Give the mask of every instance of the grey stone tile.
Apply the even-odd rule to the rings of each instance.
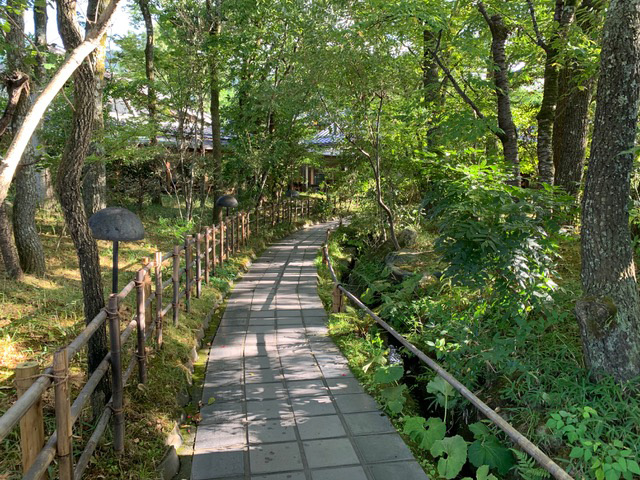
[[[363,468],[359,466],[355,466],[353,467],[342,467],[317,470],[312,471],[312,480],[368,480],[365,472]],[[386,480],[397,480],[390,478]]]
[[[303,397],[319,395],[326,395],[328,391],[323,382],[319,380],[298,380],[294,381],[289,381],[286,383],[289,394],[292,398],[299,397]]]
[[[246,370],[245,375],[245,382],[246,384],[282,382],[283,378],[282,374],[279,370],[265,369],[258,369],[254,370]]]
[[[310,468],[316,468],[359,464],[358,458],[348,438],[340,438],[336,439],[316,440],[303,441],[303,447],[306,458]]]
[[[350,431],[354,435],[361,435],[385,433],[392,433],[396,431],[386,415],[378,412],[367,412],[363,413],[344,414],[344,418]]]
[[[244,419],[244,402],[217,402],[217,401],[211,404],[207,404],[202,407],[200,412],[202,417],[201,424],[204,425],[218,423],[237,421]]]
[[[403,460],[414,460],[413,455],[401,437],[396,433],[391,434],[360,436],[354,438],[357,447],[363,455],[366,462],[368,463],[387,462]]]
[[[344,395],[335,395],[335,401],[339,410],[343,413],[353,413],[374,411],[378,411],[379,407],[374,398],[367,394],[346,394]]]
[[[373,465],[369,466],[375,480],[388,480],[392,479],[413,480],[429,480],[429,478],[424,472],[418,463],[414,461],[408,462],[404,461],[402,462],[386,463]]]
[[[207,386],[205,383],[202,396],[202,400],[205,405],[209,404],[211,397],[213,402],[217,403],[228,402],[236,402],[244,400],[244,390],[242,386],[238,385],[234,385],[222,387]]]
[[[263,444],[250,447],[249,455],[250,459],[251,473],[254,474],[282,472],[299,470],[303,468],[299,447],[297,442],[284,442],[286,443]]]
[[[268,369],[280,369],[280,363],[279,356],[276,354],[272,355],[249,357],[245,357],[245,367],[247,370]]]
[[[296,417],[296,421],[299,433],[302,440],[307,440],[338,437],[345,437],[346,433],[338,415],[329,415],[327,416],[301,417]]]
[[[293,410],[296,417],[307,417],[321,415],[335,414],[336,410],[330,397],[326,396],[316,396],[312,397],[307,397],[293,398],[291,401]]]
[[[357,380],[352,377],[343,377],[345,378],[329,379],[327,380],[327,384],[332,394],[335,395],[347,394],[364,393],[364,391]]]
[[[195,450],[199,451],[204,450],[218,450],[241,449],[246,445],[247,437],[247,428],[242,421],[235,421],[216,424],[202,424],[198,426],[195,442]]]
[[[249,422],[248,430],[249,440],[250,443],[272,443],[296,440],[295,429],[295,421],[292,419],[279,419],[277,420],[259,420]]]
[[[250,480],[306,480],[305,472],[289,472],[272,474],[262,475],[252,475]]]
[[[243,377],[243,370],[218,370],[208,369],[204,381],[206,386],[216,387],[220,387],[232,385],[238,385],[242,383]]]
[[[247,419],[250,421],[258,420],[291,418],[293,414],[291,408],[285,399],[277,399],[273,400],[249,401],[247,403]]]
[[[278,382],[274,383],[254,384],[246,384],[246,396],[247,400],[271,400],[279,398],[285,398],[287,395],[287,390],[282,382]]]
[[[193,457],[191,479],[196,480],[227,479],[231,477],[243,475],[244,471],[244,458],[245,452],[242,450],[232,450],[230,451],[202,452],[195,452]]]

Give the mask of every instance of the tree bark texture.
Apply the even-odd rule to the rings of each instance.
[[[577,197],[579,192],[584,170],[589,126],[589,108],[591,103],[596,82],[596,76],[585,79],[585,66],[580,64],[577,59],[569,58],[565,66],[561,71],[559,77],[559,85],[558,100],[553,130],[553,159],[555,171],[554,184],[562,188],[572,196]],[[598,0],[583,0],[576,11],[576,23],[586,36],[592,36],[595,28],[599,22],[596,15],[603,7],[602,2]]]
[[[490,29],[492,37],[491,51],[493,63],[493,73],[497,103],[498,125],[501,131],[498,135],[503,147],[505,161],[512,165],[513,184],[520,185],[520,172],[517,131],[512,114],[510,102],[510,88],[508,78],[508,72],[506,56],[506,44],[510,31],[505,24],[501,15],[497,14],[489,16],[482,2],[479,2],[478,7]]]
[[[104,306],[103,287],[101,275],[97,244],[90,231],[81,193],[81,179],[83,165],[90,147],[95,111],[95,85],[93,58],[89,57],[78,68],[74,74],[74,110],[71,131],[67,139],[58,170],[56,185],[64,217],[77,253],[82,284],[85,320],[89,322],[97,315]],[[57,10],[58,28],[66,49],[71,50],[82,42],[82,36],[76,20],[76,0],[57,0]],[[107,344],[106,327],[104,326],[93,335],[89,345],[88,362],[90,373],[95,369],[107,353]],[[109,398],[108,379],[101,383],[100,390],[104,396],[101,401]],[[94,396],[94,407],[97,402]]]
[[[95,86],[94,91],[94,109],[93,132],[88,154],[97,157],[83,166],[82,188],[83,200],[87,217],[94,213],[106,207],[106,168],[103,158],[105,153],[102,143],[102,138],[104,129],[103,108],[103,93],[105,80],[106,34],[101,37],[98,47],[92,54],[93,61]],[[87,15],[86,32],[88,33],[104,10],[106,4],[106,0],[89,0],[87,8]]]
[[[157,98],[155,86],[154,51],[154,30],[153,21],[149,6],[149,0],[138,0],[138,4],[144,20],[146,33],[145,56],[145,71],[147,82],[147,105],[149,120],[155,127],[157,108]],[[157,145],[157,137],[154,130],[151,140],[152,145]]]
[[[215,201],[221,193],[221,188],[219,177],[222,170],[222,153],[221,132],[220,109],[220,59],[218,42],[222,27],[221,18],[221,0],[207,0],[207,8],[210,24],[209,35],[211,39],[212,49],[209,53],[210,99],[210,109],[212,133],[212,153],[213,169],[211,177],[214,205],[214,209],[212,214],[214,223],[219,216],[219,207],[215,206]]]
[[[612,0],[605,20],[592,147],[586,178],[582,216],[582,281],[584,296],[576,305],[576,313],[582,335],[586,364],[597,374],[610,374],[621,381],[640,375],[640,304],[629,227],[629,214],[628,209],[631,174],[634,156],[631,150],[635,144],[640,91],[640,0]]]
[[[37,208],[37,186],[35,145],[31,142],[26,149],[13,181],[15,189],[15,195],[13,209],[13,233],[21,267],[24,272],[43,276],[45,272],[45,264],[44,251],[39,236],[35,220],[35,215]],[[14,47],[7,52],[7,65],[13,72],[27,71],[28,67],[25,61],[24,36],[24,18],[22,14],[16,14],[20,6],[9,0],[8,5],[14,13],[9,13],[12,28],[8,35],[10,41]],[[11,124],[12,133],[18,131],[31,105],[30,87],[22,90]]]
[[[0,249],[6,274],[10,279],[19,279],[24,275],[20,266],[18,254],[13,240],[13,236],[11,226],[9,206],[8,206],[6,201],[0,206]]]

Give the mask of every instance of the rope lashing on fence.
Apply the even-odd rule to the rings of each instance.
[[[328,229],[326,242],[323,248],[323,257],[330,273],[334,286],[338,289],[357,306],[363,310],[407,349],[425,363],[456,390],[493,423],[501,429],[505,434],[528,454],[545,470],[558,480],[575,480],[569,474],[503,418],[475,395],[459,381],[437,363],[416,347],[389,325],[381,318],[371,310],[357,297],[350,292],[339,282],[332,265],[328,249],[328,240],[331,233]]]

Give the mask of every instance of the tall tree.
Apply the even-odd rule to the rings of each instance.
[[[537,137],[538,178],[540,183],[553,184],[554,176],[553,150],[552,146],[553,130],[559,91],[559,68],[560,43],[566,36],[567,30],[574,21],[576,0],[556,0],[553,20],[552,33],[546,40],[539,28],[535,11],[533,0],[527,0],[534,29],[537,43],[545,53],[544,81],[542,101],[537,117],[538,128]]]
[[[582,35],[581,43],[589,48],[580,48],[580,51],[594,52],[586,58],[577,58],[573,55],[568,56],[559,75],[558,100],[553,130],[553,160],[555,169],[554,184],[562,188],[573,197],[577,196],[581,185],[588,140],[589,120],[589,112],[597,77],[595,71],[597,67],[592,59],[597,57],[599,30],[601,20],[602,0],[583,0],[576,11],[576,23]]]
[[[157,112],[157,99],[155,81],[154,48],[155,40],[153,20],[150,9],[150,0],[138,0],[138,4],[140,8],[145,24],[146,39],[145,46],[145,72],[147,83],[147,108],[150,122],[153,126],[154,130],[151,140],[152,145],[157,145],[157,137],[155,133],[156,124],[157,120],[156,116]]]
[[[22,270],[26,273],[32,273],[38,275],[45,275],[45,262],[44,251],[39,236],[35,220],[38,200],[37,155],[36,157],[37,137],[33,137],[26,149],[13,181],[15,189],[15,196],[13,208],[13,226],[14,236]],[[29,72],[31,79],[35,76],[25,61],[26,53],[24,45],[24,15],[14,15],[12,22],[12,30],[15,30],[16,39],[13,47],[8,54],[8,66],[13,71]],[[21,96],[16,112],[12,120],[12,129],[15,133],[22,124],[31,104],[31,96],[29,90],[25,90]],[[30,89],[35,90],[35,82],[30,81]],[[13,5],[16,10],[20,7]]]
[[[71,131],[67,139],[57,173],[56,186],[65,221],[76,249],[81,277],[85,318],[87,322],[91,321],[104,306],[103,288],[97,244],[91,233],[83,202],[81,190],[83,165],[90,147],[95,116],[96,100],[95,57],[92,55],[79,66],[74,75],[73,91],[74,95],[74,107]],[[76,4],[75,0],[57,0],[57,14],[58,30],[67,50],[72,50],[82,43],[83,37],[77,21]],[[104,325],[92,337],[89,343],[88,363],[90,372],[95,369],[107,353],[107,344],[106,329]],[[94,406],[108,397],[108,383],[105,379],[101,385],[100,391],[105,395],[104,399],[94,399]]]
[[[221,128],[220,105],[220,72],[221,68],[220,41],[220,37],[222,29],[222,0],[206,0],[206,6],[209,24],[208,34],[209,38],[208,43],[209,47],[208,58],[209,77],[210,87],[210,109],[212,136],[212,177],[215,184],[213,185],[214,199],[221,193],[221,187],[219,179],[222,169],[222,151]],[[218,221],[220,212],[217,206],[214,206],[213,217],[214,222]]]
[[[520,185],[520,168],[517,130],[513,118],[511,107],[510,90],[506,52],[506,43],[510,33],[510,29],[506,25],[503,18],[500,14],[489,15],[483,2],[478,2],[478,8],[490,29],[492,38],[491,51],[493,66],[493,73],[497,103],[498,125],[501,131],[498,135],[503,147],[505,161],[512,165],[513,184]]]
[[[612,374],[617,380],[626,380],[640,375],[640,303],[629,226],[629,210],[630,176],[633,166],[640,94],[640,0],[612,0],[605,20],[597,94],[594,132],[583,201],[581,242],[582,246],[582,283],[585,297],[576,304],[576,312],[581,331],[587,365],[597,373]]]

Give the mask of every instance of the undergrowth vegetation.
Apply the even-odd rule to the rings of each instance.
[[[442,364],[453,375],[565,468],[575,478],[628,479],[640,477],[640,383],[635,380],[622,385],[609,378],[594,379],[583,363],[579,329],[573,313],[573,302],[580,297],[578,239],[570,222],[574,215],[570,201],[552,189],[522,189],[508,185],[499,171],[485,164],[468,167],[450,167],[442,175],[431,175],[419,215],[404,223],[418,230],[417,242],[409,250],[433,257],[399,279],[388,266],[391,245],[375,235],[373,214],[364,209],[354,215],[349,226],[339,228],[331,237],[330,251],[342,283],[415,345]],[[414,357],[394,343],[373,322],[349,307],[346,313],[332,315],[331,331],[347,354],[356,373],[376,391],[380,402],[414,443],[415,450],[422,453],[432,478],[548,478],[548,474],[510,443],[504,434],[486,420],[448,385]],[[324,289],[330,289],[325,273]]]

